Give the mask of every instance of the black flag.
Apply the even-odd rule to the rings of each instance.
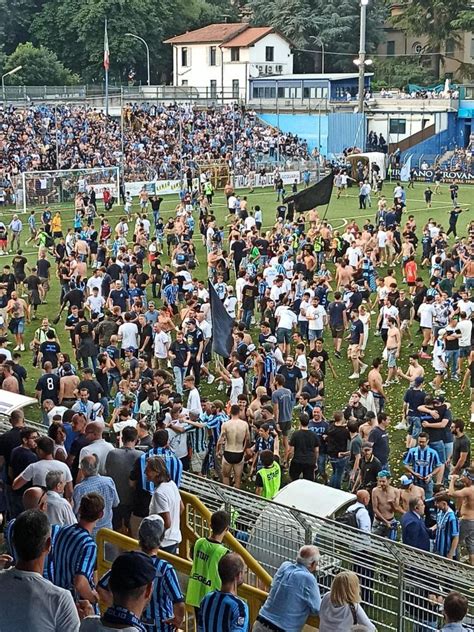
[[[296,211],[303,212],[314,208],[318,206],[323,206],[329,204],[333,188],[333,174],[331,173],[312,186],[288,197],[282,201],[286,204],[293,202]]]
[[[232,335],[232,331],[234,323],[234,319],[228,314],[222,302],[219,298],[213,284],[209,281],[209,288],[212,328],[212,351],[226,359],[230,356],[234,343]]]

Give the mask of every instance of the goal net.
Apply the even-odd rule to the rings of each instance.
[[[60,208],[73,208],[77,193],[89,193],[92,187],[95,191],[96,199],[102,199],[104,190],[108,189],[113,197],[117,200],[119,199],[119,167],[80,169],[45,171],[31,171],[21,173],[17,178],[15,196],[17,212],[26,212],[31,209],[38,207],[50,206]]]
[[[230,179],[230,171],[228,163],[224,160],[213,162],[201,161],[197,163],[198,167],[198,172],[200,180],[202,174],[206,174],[206,179],[210,180],[214,189],[223,189]]]

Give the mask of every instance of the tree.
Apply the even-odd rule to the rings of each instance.
[[[353,60],[358,54],[359,44],[360,13],[358,0],[275,0],[271,3],[267,0],[250,0],[250,5],[253,10],[255,24],[272,26],[289,38],[295,45],[296,49],[320,50],[322,41],[327,52],[325,71],[355,71]],[[367,14],[367,52],[373,52],[380,41],[386,10],[382,3],[369,3]],[[302,56],[303,68],[308,69],[307,61],[310,55],[306,53]]]
[[[373,90],[379,90],[382,88],[395,88],[404,89],[410,83],[426,86],[434,83],[436,78],[431,67],[425,67],[418,56],[413,56],[400,59],[386,59],[382,61],[377,61],[374,68],[375,78],[371,85]]]
[[[4,69],[4,73],[19,66],[23,66],[20,71],[9,77],[9,83],[17,85],[69,85],[78,83],[80,79],[78,75],[74,74],[62,64],[54,53],[45,47],[41,46],[37,48],[30,41],[23,44],[19,44],[14,52],[6,58]]]
[[[466,0],[413,0],[409,3],[405,4],[403,12],[392,19],[394,25],[413,35],[428,37],[426,52],[435,53],[435,69],[437,77],[441,77],[442,63],[444,58],[443,51],[446,51],[448,40],[459,42],[462,36],[461,30],[471,30],[474,26],[474,11],[466,10]]]

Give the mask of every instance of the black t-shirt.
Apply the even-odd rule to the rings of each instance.
[[[12,273],[5,273],[0,275],[0,283],[5,284],[6,284],[7,296],[10,296],[11,294],[15,289],[16,282],[15,277]]]
[[[142,327],[139,334],[139,338],[140,348],[142,348],[147,337],[148,341],[144,348],[144,351],[148,352],[152,350],[153,344],[153,329],[150,324],[146,324],[146,325]]]
[[[471,453],[470,442],[467,436],[463,435],[464,436],[454,438],[452,459],[451,462],[455,466],[459,459],[461,451],[468,454],[465,461],[465,466],[469,466],[471,458]]]
[[[233,242],[231,246],[231,250],[234,254],[234,260],[239,262],[241,261],[243,257],[243,253],[246,247],[245,242],[240,240],[238,240]]]
[[[39,288],[42,284],[38,276],[36,275],[29,275],[24,281],[26,288],[30,291],[36,290],[38,292]]]
[[[350,344],[360,344],[360,337],[364,331],[362,320],[358,319],[354,321],[351,321],[350,326]]]
[[[329,304],[328,309],[329,323],[331,327],[342,327],[344,322],[343,315],[346,310],[345,304],[341,301],[334,301]]]
[[[339,458],[338,456],[340,452],[346,452],[348,449],[348,443],[350,440],[350,433],[346,426],[338,426],[333,423],[328,428],[326,441],[327,447],[327,453],[330,458]]]
[[[20,437],[21,427],[15,427],[0,436],[0,455],[4,458],[7,471],[10,464],[10,460],[13,449],[22,444]]]
[[[81,342],[88,340],[92,338],[92,333],[94,328],[92,324],[85,320],[81,320],[76,324],[75,328],[74,333],[79,336]]]
[[[50,262],[46,259],[39,259],[36,264],[38,276],[42,278],[48,278],[49,272],[49,270],[51,266]]]
[[[10,464],[12,471],[12,480],[22,473],[26,467],[30,464],[38,461],[38,458],[35,452],[20,445],[12,450]],[[18,491],[13,493],[17,495],[21,495],[28,485],[26,485]]]
[[[258,288],[254,285],[244,285],[242,292],[242,305],[243,309],[249,310],[253,310],[255,307],[255,301],[258,295]]]
[[[426,397],[425,391],[417,389],[410,387],[405,393],[404,398],[404,402],[408,404],[408,416],[419,416],[418,407],[423,405]]]
[[[143,485],[141,469],[140,456],[135,462],[130,474],[130,480],[136,482],[136,486],[132,498],[132,511],[135,516],[144,517],[149,514],[149,508],[151,497],[150,493],[143,489]]]
[[[117,264],[115,263],[111,263],[106,270],[107,274],[110,276],[113,281],[115,281],[119,279],[122,271],[121,267]]]
[[[360,459],[361,483],[361,489],[371,489],[377,485],[377,474],[382,470],[382,466],[380,462],[376,457],[372,455],[368,462],[363,458]]]
[[[76,306],[80,309],[82,306],[84,299],[84,295],[82,290],[76,288],[71,290],[65,295],[63,300],[63,304],[69,303],[69,307]]]
[[[79,455],[83,447],[87,446],[89,444],[89,440],[87,438],[85,434],[79,434],[74,440],[69,450],[69,456],[73,457],[74,459],[70,467],[73,480],[76,480],[79,468]]]
[[[297,430],[292,435],[290,439],[290,446],[294,447],[294,455],[293,459],[296,463],[311,464],[316,464],[315,448],[319,446],[319,439],[316,434],[308,430]]]
[[[18,381],[19,385],[19,390],[20,394],[24,395],[25,393],[24,386],[24,382],[27,378],[27,372],[26,370],[23,366],[16,364],[12,367],[14,374]]]
[[[446,336],[445,341],[445,347],[446,351],[457,350],[459,350],[459,338],[448,339]],[[460,330],[456,328],[447,327],[446,330],[448,336],[450,335],[457,334],[461,334],[461,330]]]
[[[103,393],[107,398],[110,394],[108,382],[108,371],[104,372],[99,368],[95,370],[95,376],[96,380],[102,389]]]
[[[283,365],[277,372],[285,377],[285,387],[288,388],[294,395],[296,392],[296,388],[297,380],[302,379],[302,375],[301,371],[298,367],[294,366],[290,369],[287,365]]]
[[[389,443],[389,438],[387,430],[384,430],[376,425],[371,431],[368,439],[373,445],[373,453],[376,458],[383,464],[388,463],[390,450]]]
[[[190,350],[188,345],[185,341],[179,342],[175,340],[171,343],[170,348],[171,353],[172,353],[177,357],[172,361],[172,365],[178,367],[183,367],[186,360],[188,354]]]
[[[395,302],[395,305],[399,311],[400,321],[410,320],[412,307],[413,307],[413,303],[408,299],[406,298],[403,300],[400,299]]]
[[[93,402],[93,403],[97,403],[102,395],[104,394],[103,389],[99,382],[97,380],[93,380],[85,379],[80,382],[78,387],[79,391],[82,388],[87,388],[89,392],[89,400]]]
[[[14,273],[16,277],[23,276],[24,278],[25,272],[25,266],[27,263],[27,258],[21,255],[16,255],[12,260],[12,264],[14,269]]]
[[[57,368],[58,364],[58,359],[57,355],[60,351],[60,347],[59,343],[53,340],[47,340],[41,344],[39,350],[42,355],[42,365],[43,369],[46,362],[48,361],[52,363],[53,368]]]
[[[309,359],[315,359],[319,362],[321,371],[325,376],[326,370],[326,364],[329,359],[329,354],[323,348],[320,352],[314,349],[309,353]]]
[[[192,355],[196,355],[198,353],[201,342],[205,339],[200,329],[196,328],[193,332],[189,331],[186,335],[186,341],[188,345]]]
[[[43,402],[47,399],[51,399],[57,406],[58,400],[60,378],[56,374],[48,373],[43,375],[39,378],[35,388],[36,391],[40,391],[40,401]]]

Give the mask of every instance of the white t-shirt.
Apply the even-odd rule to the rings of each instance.
[[[87,298],[86,303],[90,308],[91,312],[95,312],[98,314],[102,314],[104,305],[105,305],[105,301],[103,297],[99,295],[96,296],[92,295]]]
[[[305,354],[299,354],[301,355],[297,355],[295,360],[295,364],[300,370],[302,374],[302,378],[303,380],[307,379],[307,360]]]
[[[198,389],[196,388],[191,389],[188,396],[187,407],[188,411],[198,412],[202,415],[202,410],[201,401]]]
[[[389,327],[388,318],[390,317],[397,318],[399,313],[398,309],[394,306],[386,307],[388,306],[383,306],[382,309],[382,323],[381,328],[384,329],[388,329]]]
[[[138,341],[138,326],[134,323],[128,323],[126,322],[119,326],[118,335],[122,337],[122,348],[125,349],[129,347],[132,347],[137,350],[139,346]]]
[[[230,195],[227,201],[228,209],[230,210],[234,210],[236,205],[237,199],[234,195]]]
[[[170,528],[166,530],[161,545],[162,548],[171,546],[180,543],[182,538],[180,530],[180,504],[181,498],[177,487],[173,480],[161,484],[156,488],[150,501],[149,514],[161,514],[169,511],[171,523]]]
[[[101,295],[102,283],[102,278],[100,277],[92,277],[88,280],[87,284],[87,288],[91,295],[92,293],[93,288],[97,288],[99,292],[98,292],[100,297]]]
[[[46,487],[46,476],[49,472],[58,470],[63,473],[65,482],[72,482],[72,477],[69,468],[65,463],[52,459],[50,460],[40,460],[27,466],[21,474],[22,478],[28,481],[31,481],[33,486]]]
[[[463,320],[460,320],[457,324],[456,328],[460,330],[461,334],[459,341],[459,346],[464,348],[465,347],[470,347],[471,343],[472,321],[467,319]]]
[[[116,632],[117,628],[112,628],[105,625],[101,622],[100,616],[91,616],[85,618],[81,623],[79,630],[79,632]],[[137,632],[137,628],[134,626],[132,627],[120,628],[120,632]]]
[[[154,354],[156,358],[162,359],[166,359],[168,354],[167,344],[169,346],[169,338],[168,334],[163,331],[154,333]]]
[[[349,265],[353,267],[354,268],[356,268],[362,255],[362,254],[359,248],[351,246],[347,249],[346,254],[347,256],[349,261]]]
[[[471,316],[474,310],[474,302],[467,300],[469,301],[465,301],[462,299],[460,299],[457,304],[459,311],[462,312],[466,313],[468,320]],[[1,352],[4,352],[3,348]]]
[[[324,318],[326,315],[326,311],[322,305],[315,307],[311,305],[306,311],[308,318],[309,322],[309,326],[308,326],[310,330],[324,330]]]
[[[110,443],[106,442],[104,439],[100,439],[92,442],[92,443],[82,448],[79,455],[79,462],[86,456],[94,454],[97,456],[98,460],[99,470],[99,474],[106,475],[106,469],[105,465],[107,456],[110,451],[114,449],[114,446]]]
[[[379,230],[377,234],[377,239],[378,247],[381,248],[385,248],[387,241],[387,234],[384,230]]]
[[[180,459],[187,456],[188,451],[187,446],[187,436],[186,432],[178,433],[168,426],[167,430],[169,438],[169,443],[170,447],[174,452],[176,456]],[[181,427],[184,428],[183,424],[173,419],[173,426]]]
[[[231,297],[227,297],[224,301],[224,306],[227,312],[232,318],[236,317],[236,311],[237,300],[235,296],[229,296]]]
[[[297,322],[297,316],[288,306],[282,305],[277,308],[275,312],[275,316],[278,324],[277,327],[291,330]]]
[[[303,322],[307,322],[308,320],[306,316],[301,313],[302,310],[306,315],[306,312],[310,306],[310,302],[302,300],[300,304],[300,312],[298,316],[298,321]]]
[[[432,365],[435,371],[440,371],[445,370],[445,345],[444,341],[438,338],[435,343],[433,348]]]
[[[418,314],[420,318],[420,327],[425,328],[432,328],[434,311],[432,305],[427,303],[422,303],[418,309]]]
[[[229,400],[231,404],[238,404],[238,396],[242,394],[244,389],[244,381],[242,377],[236,378],[231,378],[231,391]]]
[[[44,578],[38,573],[18,570],[14,568],[0,572],[0,630],[4,631],[45,632],[75,632],[79,630],[80,620],[70,591],[56,586]]]

